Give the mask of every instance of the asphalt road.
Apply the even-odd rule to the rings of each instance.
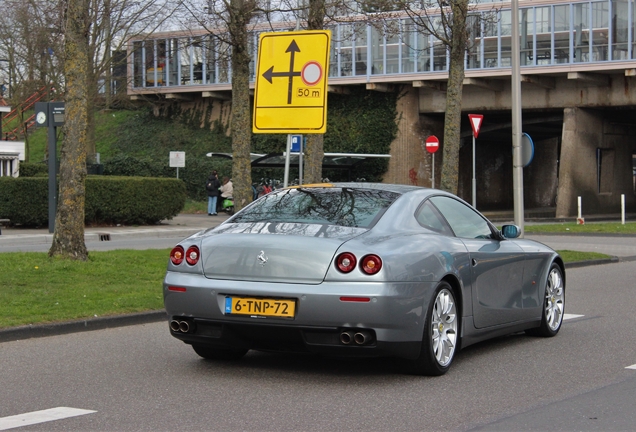
[[[150,324],[0,343],[0,427],[5,417],[58,407],[69,407],[95,411],[83,415],[24,427],[19,430],[137,430],[142,431],[209,430],[402,431],[427,430],[601,430],[606,431],[633,430],[636,420],[633,400],[636,393],[636,370],[626,368],[636,364],[636,317],[633,312],[635,261],[574,269],[567,271],[566,312],[583,316],[567,320],[557,338],[543,339],[517,334],[468,347],[459,354],[450,372],[443,377],[431,378],[402,375],[393,361],[385,359],[347,360],[252,352],[239,362],[228,363],[200,360],[189,347],[168,335],[167,323]]]

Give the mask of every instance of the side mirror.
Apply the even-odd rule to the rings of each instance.
[[[502,228],[501,232],[503,236],[504,237],[508,239],[514,239],[519,237],[521,233],[520,229],[518,226],[514,225],[504,225]]]

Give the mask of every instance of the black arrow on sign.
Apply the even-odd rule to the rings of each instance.
[[[288,77],[288,104],[291,104],[292,92],[293,76],[300,76],[301,72],[294,71],[294,63],[295,53],[301,51],[294,39],[289,46],[285,52],[290,54],[290,64],[289,71],[283,72],[274,72],[274,65],[261,75],[271,84],[273,83],[272,78],[277,77]]]

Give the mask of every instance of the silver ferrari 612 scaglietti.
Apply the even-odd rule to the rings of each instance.
[[[487,219],[460,198],[439,190],[403,185],[351,183],[304,185],[280,190],[260,198],[217,227],[194,234],[172,249],[163,286],[164,299],[171,335],[191,345],[197,354],[208,359],[239,359],[250,349],[305,352],[342,356],[392,356],[400,358],[407,372],[439,376],[448,370],[458,349],[492,337],[520,331],[547,337],[557,335],[563,321],[565,293],[564,262],[556,252],[543,244],[519,238],[519,227],[505,224],[500,232]]]

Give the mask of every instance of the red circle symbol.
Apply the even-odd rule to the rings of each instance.
[[[432,135],[427,138],[425,142],[426,151],[430,153],[435,153],[439,148],[439,140],[436,136]]]
[[[319,83],[322,78],[323,74],[322,66],[318,62],[314,61],[310,61],[304,65],[301,71],[301,78],[306,86],[313,86]]]

